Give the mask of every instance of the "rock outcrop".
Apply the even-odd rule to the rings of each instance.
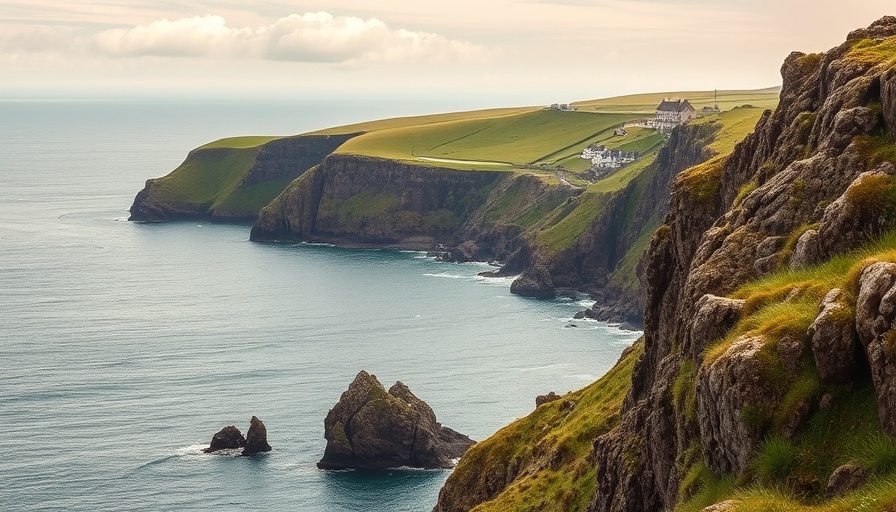
[[[267,433],[266,428],[263,422],[255,416],[252,416],[249,429],[246,436],[245,446],[242,452],[242,456],[250,456],[259,453],[272,451],[272,447],[267,443]]]
[[[452,468],[454,459],[461,456],[474,442],[467,437],[438,423],[432,409],[399,381],[387,391],[373,375],[361,370],[325,419],[325,436],[327,444],[323,457],[317,464],[320,469],[383,469],[399,467],[435,468]]]
[[[209,447],[203,450],[206,453],[212,453],[223,450],[234,450],[241,449],[241,456],[250,456],[259,453],[271,451],[272,447],[267,443],[267,433],[266,428],[263,422],[255,416],[251,416],[250,426],[245,437],[237,427],[231,425],[224,428],[215,434],[212,439]]]
[[[735,336],[724,333],[733,320],[770,302],[803,302],[803,288],[783,289],[745,304],[717,304],[706,296],[730,296],[739,286],[783,267],[803,268],[846,253],[896,227],[893,170],[885,154],[895,126],[893,53],[873,48],[891,48],[896,38],[896,18],[886,16],[868,28],[850,33],[846,43],[823,54],[791,53],[782,66],[783,85],[778,108],[763,115],[753,132],[727,157],[682,172],[673,183],[669,212],[653,239],[642,263],[647,291],[645,314],[645,352],[634,371],[620,424],[594,442],[597,479],[592,511],[670,510],[689,495],[682,481],[698,446],[701,462],[716,474],[742,475],[771,428],[785,437],[794,435],[811,411],[829,407],[833,398],[794,398],[784,406],[784,393],[793,387],[809,357],[825,383],[849,382],[866,364],[877,396],[882,429],[896,435],[896,375],[891,325],[896,315],[896,268],[890,263],[872,264],[861,273],[854,312],[842,292],[834,289],[821,301],[814,324],[804,332],[775,329]],[[696,411],[688,411],[687,393],[694,393]]]
[[[246,443],[244,436],[238,428],[234,426],[227,426],[218,432],[213,436],[209,447],[203,450],[206,453],[213,453],[217,451],[228,449],[239,449],[244,447]]]
[[[556,292],[551,275],[545,266],[541,265],[535,265],[524,272],[522,276],[512,282],[511,288],[511,292],[518,295],[542,299],[555,298]]]

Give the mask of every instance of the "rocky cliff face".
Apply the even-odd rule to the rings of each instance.
[[[147,180],[145,188],[138,193],[130,210],[132,221],[154,222],[204,219],[222,222],[254,220],[260,208],[272,200],[289,183],[320,162],[346,141],[358,134],[328,136],[306,135],[275,139],[256,147],[218,147],[200,148],[192,151],[182,165],[166,177]]]
[[[454,245],[461,226],[470,213],[483,203],[490,188],[509,175],[498,172],[466,171],[426,167],[370,157],[340,154],[331,156],[291,185],[273,202],[262,210],[251,234],[251,240],[293,240],[334,241],[344,244],[369,244],[431,250],[438,243]]]
[[[673,178],[682,171],[714,156],[707,146],[719,132],[720,126],[714,124],[686,125],[676,128],[650,168],[609,199],[608,205],[595,220],[573,249],[556,256],[544,258],[556,286],[581,287],[581,282],[590,285],[596,304],[586,313],[588,317],[606,321],[623,321],[640,326],[642,321],[644,291],[637,274],[637,267],[621,268],[624,258],[639,259],[644,248],[638,244],[639,238],[650,236],[660,224],[668,209],[670,188]]]
[[[823,384],[850,381],[863,367],[872,374],[885,430],[893,435],[891,406],[893,383],[886,346],[893,313],[889,296],[893,280],[889,268],[866,269],[859,283],[858,301],[834,289],[824,295],[811,329],[750,331],[723,344],[717,343],[742,315],[772,302],[798,303],[810,284],[784,289],[777,295],[741,301],[726,298],[743,284],[783,268],[805,268],[853,249],[894,227],[892,188],[894,167],[886,161],[894,156],[892,133],[896,133],[896,38],[896,18],[888,17],[849,35],[846,43],[823,54],[791,53],[782,67],[783,86],[779,107],[763,116],[755,130],[727,159],[715,159],[680,174],[673,183],[669,214],[651,242],[643,264],[647,291],[645,315],[645,354],[636,366],[620,425],[594,442],[598,484],[591,511],[669,510],[688,495],[684,474],[698,458],[716,475],[744,476],[748,462],[771,432],[792,438],[819,405],[812,399],[788,405],[789,417],[777,415],[771,426],[759,420],[782,411],[785,399],[801,371],[817,372]]]

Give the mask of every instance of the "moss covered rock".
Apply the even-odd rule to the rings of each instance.
[[[357,376],[325,419],[325,437],[328,442],[323,457],[317,464],[320,469],[382,469],[407,466],[432,469],[453,467],[453,460],[461,456],[474,442],[467,437],[438,423],[432,409],[415,395],[403,383],[398,382],[387,391],[374,376],[362,370]]]

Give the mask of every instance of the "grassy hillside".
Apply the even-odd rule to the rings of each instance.
[[[810,365],[797,377],[777,410],[763,411],[765,417],[756,420],[768,429],[766,441],[749,465],[749,471],[739,480],[714,475],[698,460],[689,465],[689,478],[681,485],[682,511],[699,511],[710,504],[727,499],[738,500],[735,510],[754,511],[815,511],[896,510],[896,441],[884,434],[880,427],[874,390],[868,376],[850,385],[823,385],[814,366]],[[703,361],[711,361],[725,350],[736,337],[746,334],[762,335],[792,333],[804,336],[817,314],[818,303],[830,289],[841,288],[847,292],[848,307],[854,311],[859,277],[862,269],[878,261],[896,262],[896,233],[890,233],[881,240],[860,251],[837,257],[821,265],[801,270],[783,270],[743,286],[731,296],[747,300],[747,313],[729,333],[706,351]],[[872,477],[866,485],[841,498],[823,500],[823,485],[837,467],[847,463],[857,463],[869,469]],[[778,427],[806,400],[817,402],[825,393],[833,397],[832,406],[815,411],[799,434],[790,439],[777,434]],[[781,378],[771,375],[783,368],[774,346],[768,346],[770,378]],[[792,290],[801,290],[797,296],[785,301]]]
[[[487,474],[517,474],[496,496],[472,509],[477,512],[544,510],[584,510],[591,499],[595,483],[595,468],[589,457],[593,439],[606,432],[616,424],[619,409],[630,386],[632,369],[643,351],[643,342],[637,342],[604,377],[583,389],[563,395],[561,399],[539,406],[534,412],[502,429],[490,438],[475,445],[466,453],[449,479],[448,486],[459,491],[480,496],[488,493]]]
[[[588,144],[612,135],[612,129],[635,117],[629,114],[599,114],[545,110],[536,110],[517,114],[454,120],[434,123],[377,130],[353,139],[338,149],[340,153],[360,154],[405,161],[423,161],[435,166],[474,168],[492,168],[495,163],[519,168],[542,164],[552,165],[571,156],[578,156]]]

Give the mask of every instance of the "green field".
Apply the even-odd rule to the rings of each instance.
[[[606,113],[624,112],[629,113],[653,114],[659,103],[665,99],[687,99],[698,112],[704,107],[718,105],[721,111],[729,110],[739,106],[750,105],[759,108],[774,108],[777,104],[780,91],[779,86],[765,89],[751,90],[688,91],[666,92],[637,94],[597,100],[589,100],[573,103],[572,106],[582,111]]]
[[[507,115],[450,120],[420,125],[403,126],[372,131],[349,141],[339,149],[339,153],[360,154],[404,161],[425,162],[429,165],[478,169],[495,168],[500,165],[518,168],[543,165],[552,166],[579,154],[590,143],[610,137],[614,128],[636,117],[630,114],[600,114],[580,112],[564,112],[541,109]]]

